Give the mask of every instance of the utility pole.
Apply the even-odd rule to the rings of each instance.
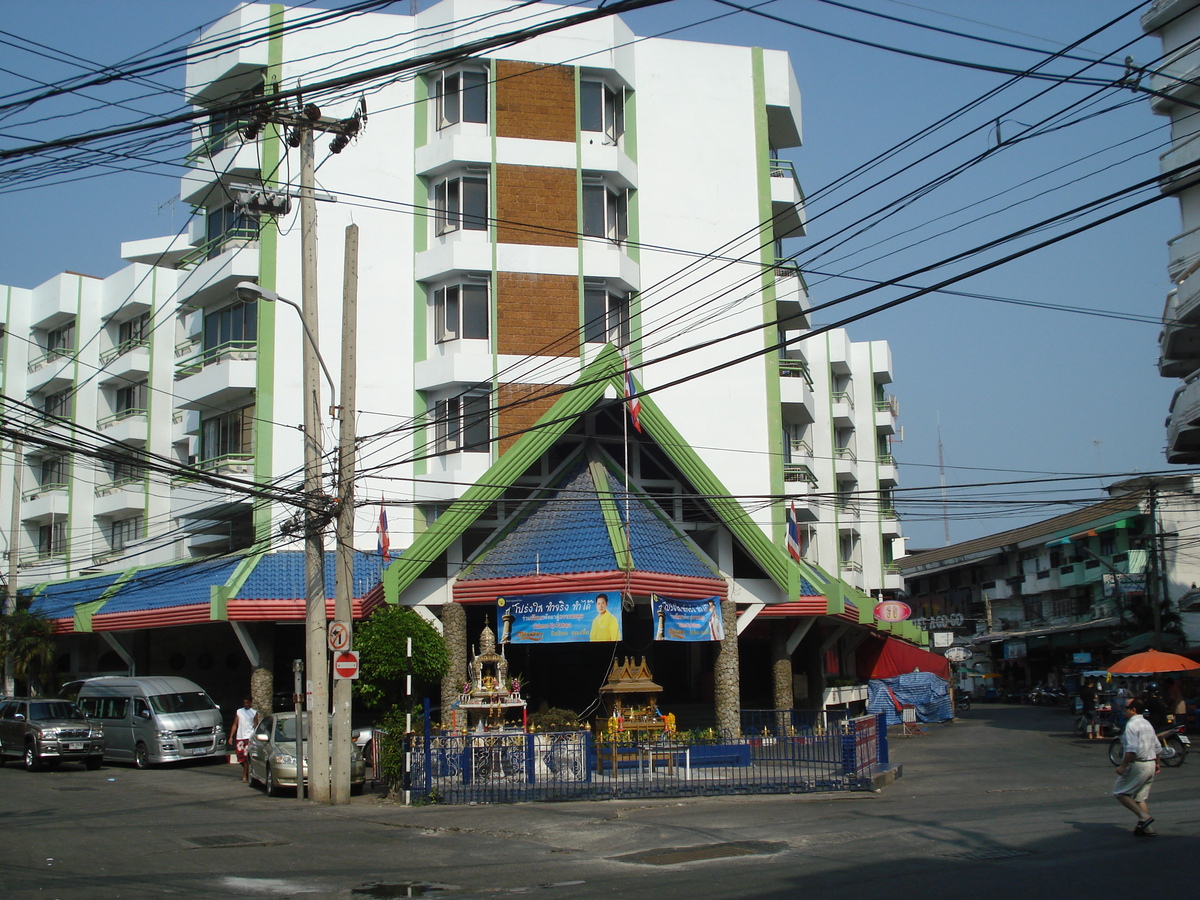
[[[357,283],[358,277],[358,227],[352,224],[346,228],[343,291],[341,354],[341,412],[338,463],[338,484],[335,571],[335,619],[345,623],[350,630],[352,647],[353,622],[354,508],[356,373]],[[350,803],[352,679],[335,678],[333,688],[333,745],[332,802],[337,805]]]
[[[1149,546],[1151,583],[1148,587],[1148,596],[1151,604],[1153,627],[1153,649],[1159,652],[1162,648],[1161,625],[1161,606],[1160,597],[1162,590],[1162,574],[1159,570],[1157,509],[1157,497],[1156,486],[1152,483],[1148,490],[1150,521]]]
[[[335,135],[329,151],[339,154],[362,129],[367,119],[365,102],[360,100],[351,118],[341,120],[323,116],[319,107],[297,100],[297,109],[289,109],[267,98],[252,110],[241,132],[245,140],[254,140],[268,121],[285,127],[287,144],[300,150],[301,277],[302,281],[301,316],[305,332],[302,358],[303,374],[304,482],[308,503],[304,517],[306,610],[304,631],[309,730],[308,786],[310,800],[327,803],[331,800],[330,731],[326,724],[331,712],[323,530],[329,522],[329,513],[316,511],[317,502],[324,497],[321,451],[319,375],[324,366],[318,347],[317,224],[314,135],[318,131]],[[288,210],[288,198],[268,190],[247,191],[245,206],[251,212],[278,215]],[[331,409],[337,407],[337,398],[330,396]]]
[[[17,603],[20,538],[20,518],[23,466],[24,468],[23,443],[19,438],[13,442],[13,489],[10,526],[8,538],[8,574],[3,611],[6,617],[12,615],[16,610]],[[16,693],[13,661],[11,653],[6,650],[3,662],[3,694],[11,697]]]

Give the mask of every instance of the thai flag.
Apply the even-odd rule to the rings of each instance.
[[[640,433],[642,431],[639,419],[641,407],[640,401],[635,395],[636,391],[633,380],[631,371],[626,360],[625,381],[625,399],[628,405],[629,413],[634,428]]]
[[[379,522],[377,528],[378,540],[377,549],[383,563],[386,564],[389,560],[390,540],[388,536],[388,523],[386,509],[381,499],[379,518]]]
[[[786,546],[788,552],[797,562],[801,562],[801,548],[799,528],[793,501],[786,512],[787,528]]]

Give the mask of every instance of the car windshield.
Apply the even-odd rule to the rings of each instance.
[[[65,719],[72,720],[85,718],[82,712],[72,703],[65,701],[43,701],[30,703],[30,718],[34,720],[44,720]]]
[[[289,716],[285,718],[280,717],[276,719],[274,740],[277,742],[296,742],[296,717]],[[308,739],[309,735],[308,723],[306,718],[303,733],[303,739]],[[332,717],[328,723],[332,734]]]
[[[163,694],[149,697],[149,702],[156,712],[163,714],[200,711],[213,709],[217,706],[204,691],[189,692]]]

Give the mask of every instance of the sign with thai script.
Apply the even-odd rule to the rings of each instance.
[[[907,620],[911,616],[912,610],[905,602],[894,600],[888,600],[877,603],[874,609],[874,616],[877,620],[887,622],[898,622]]]
[[[619,641],[622,635],[621,593],[587,592],[513,596],[497,598],[499,644],[521,644]]]
[[[685,642],[720,641],[724,639],[724,630],[721,611],[720,598],[715,596],[701,599],[676,599],[651,595],[651,611],[655,629],[653,639],[661,641],[680,641]]]

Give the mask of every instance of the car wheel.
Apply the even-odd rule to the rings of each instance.
[[[31,742],[26,745],[24,757],[24,764],[27,771],[34,772],[41,770],[42,766],[42,762],[36,751],[35,745]]]
[[[265,793],[269,796],[274,797],[279,795],[279,788],[276,783],[270,766],[268,765],[265,770],[264,781],[264,787]]]
[[[148,749],[144,743],[138,742],[135,752],[135,764],[138,769],[149,769],[150,763]]]
[[[91,756],[86,758],[85,763],[86,770],[94,771],[100,769],[102,764],[102,757],[98,756]]]

